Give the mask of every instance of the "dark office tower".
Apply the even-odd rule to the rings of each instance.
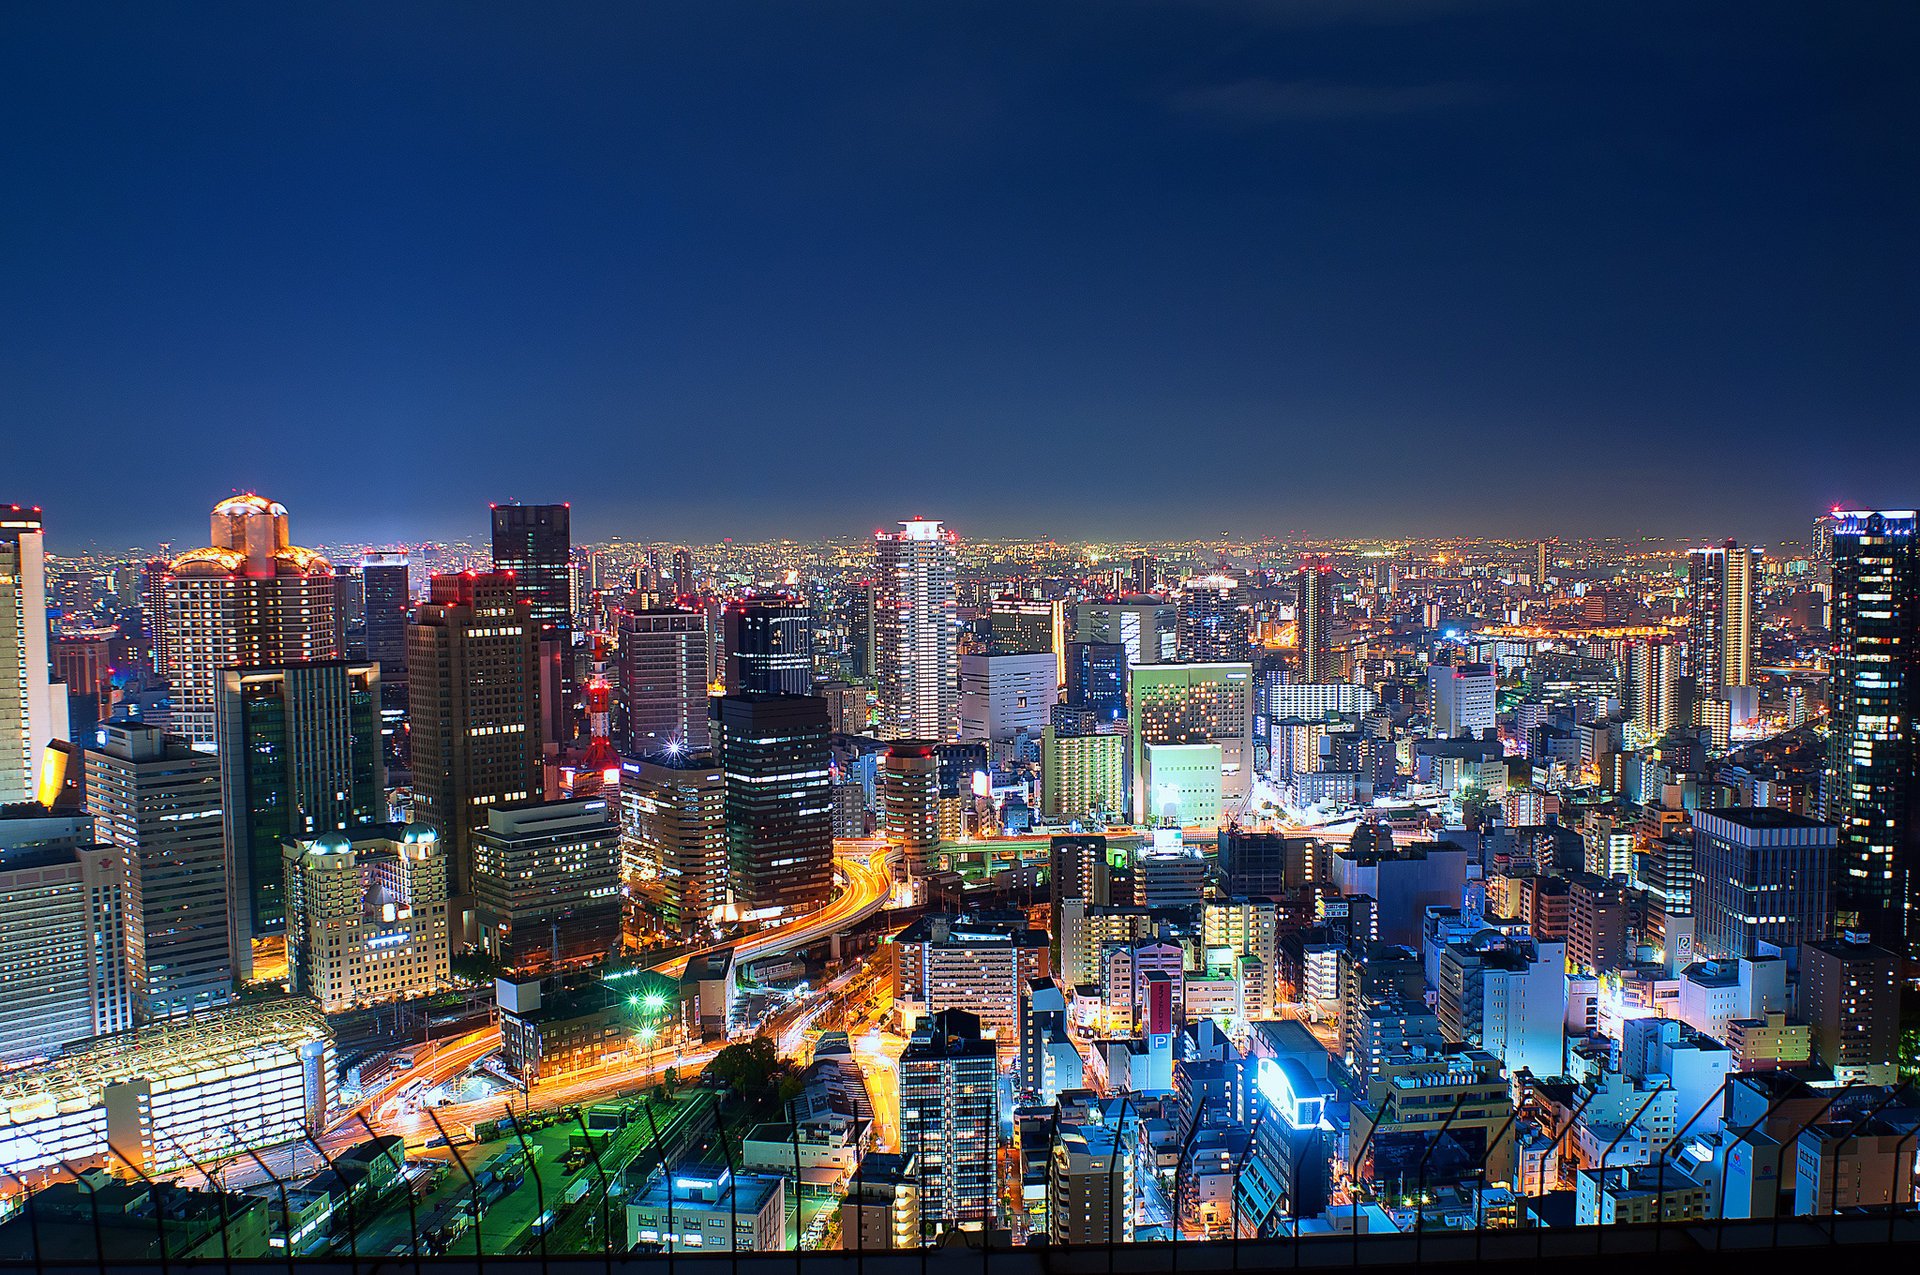
[[[1247,660],[1251,654],[1251,636],[1249,615],[1239,604],[1237,580],[1222,574],[1182,580],[1178,596],[1178,646],[1181,660],[1202,662]]]
[[[697,590],[695,580],[693,555],[687,547],[680,547],[674,550],[672,557],[672,583],[677,597],[690,598],[697,596]]]
[[[710,640],[706,613],[694,610],[664,609],[622,613],[618,622],[619,647],[617,696],[618,707],[612,740],[619,751],[628,756],[645,756],[666,752],[705,752],[709,743]]]
[[[511,572],[516,595],[530,605],[533,620],[543,628],[554,626],[572,627],[570,505],[546,505],[495,504],[492,508],[492,559],[495,572]]]
[[[1309,683],[1326,683],[1338,680],[1330,649],[1331,596],[1333,588],[1331,564],[1323,558],[1304,559],[1295,577],[1296,591],[1297,644],[1303,681]]]
[[[472,890],[473,838],[494,806],[536,799],[542,794],[542,734],[538,698],[540,645],[528,602],[516,596],[514,579],[503,572],[432,576],[428,602],[417,608],[408,629],[409,721],[413,767],[414,819],[436,830],[449,864],[449,897],[465,900]],[[459,905],[450,912],[451,932],[461,932]]]
[[[393,686],[404,689],[406,682],[406,626],[411,602],[408,557],[404,552],[369,552],[361,558],[366,628],[367,658],[380,665],[383,688]]]
[[[811,615],[805,603],[797,598],[780,595],[765,595],[725,602],[722,613],[726,692],[730,694],[749,691],[796,695],[810,694],[813,686],[812,646],[813,642]]]
[[[861,679],[871,679],[874,674],[873,646],[875,589],[872,583],[864,581],[854,585],[844,604],[844,628],[847,634],[846,663],[850,676]]]
[[[1832,700],[1826,782],[1826,818],[1838,826],[1835,903],[1839,929],[1866,931],[1877,944],[1910,958],[1920,954],[1920,920],[1912,916],[1920,888],[1920,775],[1914,723],[1920,720],[1920,651],[1920,530],[1914,512],[1836,511],[1834,518],[1830,679]]]
[[[1091,710],[1099,722],[1115,722],[1125,717],[1127,653],[1125,646],[1117,643],[1075,642],[1067,646],[1066,673],[1066,702],[1069,706]]]
[[[382,820],[386,817],[383,750],[379,732],[380,685],[377,665],[339,660],[272,666],[245,666],[221,670],[215,721],[225,819],[230,939],[236,974],[243,983],[252,980],[254,942],[285,931],[286,905],[282,844]]]
[[[823,698],[746,692],[713,700],[714,753],[726,777],[725,811],[730,885],[742,920],[806,912],[825,903],[832,892],[832,802],[830,768],[830,723]]]
[[[1107,838],[1102,835],[1056,835],[1050,838],[1049,874],[1053,924],[1058,929],[1064,903],[1076,901],[1091,905],[1105,906],[1112,902],[1109,872]]]

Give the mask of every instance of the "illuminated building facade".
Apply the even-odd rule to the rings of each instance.
[[[726,902],[728,877],[724,774],[711,753],[662,753],[641,760],[623,759],[620,785],[622,878],[636,906],[659,928],[671,934],[694,933],[712,921]]]
[[[710,745],[709,711],[711,639],[705,612],[676,608],[622,613],[619,618],[618,708],[613,737],[616,747],[627,756],[643,756],[665,751],[704,752]]]
[[[531,801],[490,807],[486,827],[474,833],[473,894],[482,947],[500,967],[518,974],[539,974],[604,964],[620,943],[620,833],[604,797],[564,801]]]
[[[225,818],[231,947],[239,979],[252,979],[254,941],[284,932],[286,918],[281,844],[384,819],[385,775],[379,716],[379,673],[376,665],[328,660],[275,667],[241,667],[222,670],[216,717]]]
[[[1696,948],[1715,958],[1759,957],[1763,942],[1785,951],[1826,936],[1829,920],[1833,858],[1839,831],[1833,826],[1771,806],[1692,811],[1695,881],[1692,901]]]
[[[419,998],[447,987],[450,955],[445,864],[434,831],[421,825],[381,825],[348,835],[334,831],[315,839],[288,842],[283,849],[288,900],[287,955],[290,989],[313,998],[327,1014],[381,1002]]]
[[[899,1062],[900,1141],[903,1152],[915,1159],[924,1239],[961,1224],[987,1222],[993,1217],[998,1173],[996,1162],[998,1115],[995,1043],[982,1038],[979,1018],[958,1009],[934,1014],[916,1030]]]
[[[1218,744],[1220,752],[1220,800],[1230,807],[1245,801],[1251,790],[1253,766],[1252,709],[1252,666],[1245,662],[1142,665],[1132,669],[1129,714],[1134,790],[1133,813],[1136,818],[1147,819],[1154,802],[1149,786],[1148,745]],[[1194,759],[1182,756],[1183,764]]]
[[[43,527],[40,510],[16,505],[0,505],[0,805],[35,800],[38,784],[38,759],[45,744],[68,734],[65,696],[54,697],[48,671],[46,587]]]
[[[495,806],[529,800],[542,794],[542,743],[538,705],[539,649],[528,603],[516,596],[512,580],[500,573],[469,573],[431,578],[429,601],[417,608],[408,629],[409,711],[415,820],[435,829],[448,860],[450,892],[457,907],[472,892],[473,838]]]
[[[390,696],[398,691],[402,705],[407,677],[406,630],[411,604],[410,565],[408,555],[402,552],[370,552],[362,556],[360,567],[363,583],[367,658],[380,666],[383,691]]]
[[[1855,511],[1834,513],[1830,679],[1832,702],[1825,781],[1827,818],[1839,826],[1835,907],[1840,928],[1866,931],[1878,943],[1906,956],[1920,955],[1920,920],[1914,916],[1920,884],[1920,705],[1920,516],[1914,511]]]
[[[1686,606],[1688,671],[1693,678],[1698,702],[1719,697],[1732,688],[1753,686],[1758,643],[1755,608],[1761,577],[1761,555],[1758,549],[1743,549],[1730,539],[1724,545],[1693,550],[1689,554]]]
[[[1430,716],[1432,733],[1436,738],[1453,739],[1465,734],[1478,738],[1495,727],[1497,712],[1497,676],[1493,666],[1485,664],[1435,665],[1428,670]]]
[[[1088,602],[1077,605],[1075,615],[1075,634],[1078,641],[1117,644],[1125,648],[1129,665],[1169,663],[1178,658],[1178,612],[1175,606],[1156,596],[1143,595],[1117,600]]]
[[[1051,653],[1041,652],[1021,654],[967,654],[960,657],[958,738],[964,741],[1009,742],[1022,735],[1036,739],[1049,721],[1052,707],[1058,700],[1058,661]]]
[[[73,1041],[124,1030],[133,1023],[135,952],[129,950],[130,934],[126,852],[112,846],[86,844],[77,836],[65,844],[44,844],[0,853],[0,1000],[7,1008],[0,1016],[0,1063],[17,1063],[46,1058]]]
[[[129,865],[129,912],[136,937],[133,946],[136,1011],[143,1018],[165,1018],[210,1008],[231,999],[235,974],[228,921],[229,904],[219,760],[156,727],[112,722],[100,728],[96,745],[85,753],[87,807],[99,839],[124,851]]]
[[[494,571],[511,575],[516,596],[528,604],[532,620],[542,628],[571,627],[574,610],[569,504],[526,505],[496,504],[491,507],[491,554]]]
[[[714,754],[724,774],[729,883],[743,919],[784,915],[810,910],[826,902],[832,891],[832,805],[830,755],[831,734],[825,701],[815,697],[744,693],[714,700]]]
[[[923,877],[936,865],[940,838],[940,804],[939,761],[934,742],[902,740],[893,742],[881,760],[879,775],[880,830],[890,845],[899,850],[902,863],[911,877]]]
[[[1326,1097],[1320,1080],[1294,1055],[1255,1059],[1253,1081],[1257,1099],[1263,1106],[1244,1168],[1234,1188],[1238,1196],[1233,1214],[1240,1219],[1240,1235],[1250,1237],[1284,1234],[1292,1222],[1324,1215],[1331,1193],[1331,1127],[1325,1120]]]
[[[1177,607],[1177,648],[1180,659],[1191,661],[1233,661],[1249,659],[1251,651],[1251,631],[1248,613],[1240,606],[1237,579],[1222,575],[1209,575],[1181,581]]]
[[[724,677],[727,693],[746,691],[799,695],[813,693],[813,629],[809,607],[799,598],[779,595],[762,595],[725,602],[722,611]]]
[[[1056,681],[1065,679],[1066,628],[1065,604],[1058,600],[1049,601],[1015,597],[999,597],[990,604],[988,615],[990,650],[1000,654],[1052,654],[1056,661]]]
[[[1099,723],[1113,723],[1125,718],[1128,658],[1125,647],[1116,643],[1076,641],[1068,645],[1065,661],[1065,704],[1091,712]]]
[[[1297,640],[1302,681],[1309,683],[1331,682],[1340,680],[1332,655],[1330,633],[1333,585],[1331,564],[1323,559],[1303,561],[1295,576]]]
[[[1668,639],[1654,638],[1628,642],[1623,655],[1623,686],[1626,709],[1641,741],[1651,742],[1684,725],[1680,690],[1684,647]]]
[[[238,666],[277,666],[345,657],[345,617],[341,583],[329,561],[314,551],[290,544],[286,508],[254,494],[224,501],[211,512],[210,545],[174,557],[161,583],[160,643],[167,659],[162,671],[172,684],[173,730],[203,749],[220,746],[215,712],[224,670]]]
[[[878,703],[877,729],[884,738],[950,740],[957,728],[959,666],[956,640],[955,537],[935,520],[915,519],[903,522],[898,533],[875,534],[874,662]]]
[[[1050,821],[1124,819],[1129,802],[1125,781],[1127,736],[1122,734],[1072,731],[1050,724],[1041,735],[1042,816]]]

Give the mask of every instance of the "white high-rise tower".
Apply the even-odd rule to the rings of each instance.
[[[955,538],[937,520],[915,519],[903,522],[899,533],[877,533],[874,614],[874,655],[882,735],[889,738],[946,741],[955,738],[959,698],[955,583],[956,567]]]
[[[40,755],[51,740],[65,738],[68,732],[65,694],[54,695],[49,673],[44,550],[40,509],[0,504],[0,805],[34,800],[37,792]]]

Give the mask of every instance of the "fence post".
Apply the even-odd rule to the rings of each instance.
[[[1833,1180],[1834,1192],[1837,1196],[1838,1160],[1847,1142],[1855,1138],[1861,1129],[1884,1109],[1893,1098],[1900,1095],[1902,1091],[1900,1086],[1892,1085],[1885,1096],[1866,1113],[1853,1121],[1842,1135],[1835,1150]],[[1829,1228],[1829,1243],[1837,1243],[1838,1207],[1836,1201],[1833,1210],[1833,1221]],[[1815,1210],[1817,1216],[1818,1203],[1816,1199]]]
[[[1122,1194],[1118,1188],[1122,1157],[1121,1142],[1126,1126],[1127,1111],[1130,1104],[1130,1093],[1122,1092],[1118,1123],[1112,1135],[1113,1154],[1109,1174],[1109,1189],[1112,1207],[1110,1211],[1110,1230],[1108,1247],[1109,1275],[1114,1272],[1117,1249],[1125,1232],[1125,1226],[1116,1224],[1113,1217],[1120,1207]]]
[[[484,1208],[477,1183],[463,1156],[445,1130],[433,1108],[429,1106],[423,1106],[423,1110],[435,1127],[460,1171],[469,1183],[472,1208],[472,1223],[476,1266],[484,1261],[484,1251],[481,1231]]]
[[[1795,1132],[1793,1138],[1782,1144],[1783,1156],[1789,1143],[1795,1144],[1796,1177],[1797,1179],[1797,1142],[1799,1135],[1822,1119],[1831,1108],[1851,1090],[1860,1086],[1860,1082],[1856,1080],[1844,1086],[1830,1098],[1811,1116],[1803,1122]],[[1770,1243],[1776,1248],[1778,1244],[1778,1235],[1781,1215],[1776,1204]],[[1796,1205],[1798,1204],[1797,1187],[1796,1188]]]
[[[1559,1178],[1559,1166],[1562,1147],[1566,1138],[1576,1125],[1586,1109],[1599,1094],[1600,1089],[1597,1085],[1574,1110],[1550,1144],[1548,1152],[1556,1184]],[[1536,1260],[1544,1260],[1545,1233],[1547,1229],[1544,1225],[1533,1228],[1536,1232]]]
[[[1464,1091],[1457,1095],[1445,1121],[1424,1150],[1417,1168],[1415,1234],[1415,1264],[1419,1265],[1423,1257],[1424,1233],[1424,1209],[1428,1162],[1433,1152],[1444,1138],[1458,1115],[1467,1095]]]
[[[61,1168],[75,1181],[76,1185],[84,1189],[89,1203],[94,1236],[97,1262],[101,1275],[105,1275],[107,1268],[104,1253],[103,1231],[97,1198],[97,1188],[69,1163],[63,1159],[58,1162]]]
[[[1742,1141],[1769,1120],[1775,1112],[1793,1093],[1790,1089],[1771,1101],[1763,1112],[1760,1118],[1741,1131],[1740,1137],[1733,1141]],[[1721,1251],[1723,1243],[1725,1216],[1726,1175],[1723,1164],[1719,1202],[1716,1212],[1717,1218],[1715,1252]],[[1776,1209],[1778,1189],[1776,1176]]]
[[[8,1167],[0,1164],[0,1174],[11,1180],[19,1188],[22,1204],[22,1209],[27,1221],[30,1241],[33,1249],[33,1263],[36,1270],[43,1269],[44,1254],[40,1241],[37,1206],[34,1200],[34,1193],[25,1181]],[[162,1245],[163,1263],[165,1262],[165,1244],[163,1239]]]
[[[520,1145],[526,1160],[526,1173],[532,1180],[538,1213],[535,1221],[539,1254],[544,1267],[548,1259],[547,1244],[548,1219],[544,1201],[544,1192],[534,1151],[519,1122],[514,1116],[509,1103],[504,1105],[505,1117],[510,1130]]]
[[[159,1185],[109,1141],[106,1146],[110,1155],[117,1158],[147,1187],[155,1205],[154,1209],[156,1232],[159,1243],[159,1262],[161,1275],[170,1275],[170,1255],[164,1216],[159,1204]]]
[[[1257,1146],[1257,1136],[1267,1114],[1267,1104],[1263,1102],[1256,1113],[1255,1119],[1249,1131],[1246,1149],[1234,1169],[1230,1198],[1230,1227],[1232,1234],[1232,1269],[1237,1271],[1239,1267],[1241,1237],[1239,1223],[1241,1190],[1240,1179]]]
[[[1379,1125],[1377,1118],[1369,1127],[1358,1152],[1349,1163],[1350,1229],[1353,1248],[1353,1266],[1357,1269],[1360,1263],[1360,1245],[1357,1221],[1359,1200],[1356,1188],[1359,1178],[1358,1168],[1365,1160]]]
[[[349,1256],[351,1260],[357,1261],[359,1244],[358,1237],[358,1210],[350,1188],[346,1191],[345,1198]],[[347,1182],[346,1176],[340,1173],[332,1157],[328,1156],[318,1140],[310,1134],[304,1134],[303,1139],[320,1159],[344,1186]]]
[[[1601,1189],[1604,1189],[1609,1160],[1613,1151],[1618,1144],[1635,1125],[1655,1099],[1672,1088],[1670,1084],[1664,1084],[1651,1091],[1646,1099],[1602,1152],[1598,1169],[1600,1176]],[[1605,1228],[1596,1220],[1596,1255],[1603,1253]],[[1649,1145],[1651,1150],[1651,1139],[1649,1135]]]
[[[221,1218],[221,1245],[223,1268],[231,1275],[230,1220],[225,1191],[214,1174],[199,1164],[177,1139],[169,1137],[174,1149],[201,1174],[215,1194]]]
[[[1896,1144],[1895,1159],[1896,1174],[1900,1172],[1900,1167],[1904,1160],[1906,1167],[1904,1174],[1896,1178],[1896,1182],[1904,1180],[1907,1185],[1908,1205],[1912,1203],[1913,1164],[1905,1149],[1920,1131],[1920,1123],[1916,1123],[1912,1129]],[[1895,1199],[1889,1203],[1888,1244],[1894,1243],[1896,1224],[1902,1205]]]
[[[1487,1165],[1492,1155],[1505,1139],[1522,1112],[1522,1104],[1515,1102],[1509,1116],[1489,1142],[1480,1162],[1478,1173],[1483,1192],[1487,1183],[1488,1173]],[[1480,1262],[1483,1253],[1484,1228],[1484,1210],[1477,1206],[1475,1211],[1476,1223],[1475,1262]]]
[[[1173,1247],[1171,1255],[1172,1269],[1177,1272],[1179,1265],[1179,1242],[1181,1238],[1181,1212],[1183,1204],[1183,1187],[1190,1148],[1200,1129],[1205,1106],[1204,1100],[1195,1111],[1192,1122],[1183,1140],[1175,1168],[1173,1211]]]

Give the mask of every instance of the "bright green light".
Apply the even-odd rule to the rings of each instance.
[[[665,1007],[667,999],[664,993],[656,992],[647,995],[644,999],[644,1007],[651,1012],[657,1012]]]
[[[638,1034],[638,1038],[644,1043],[649,1042],[657,1035],[657,1029],[650,1026],[641,1029]]]

